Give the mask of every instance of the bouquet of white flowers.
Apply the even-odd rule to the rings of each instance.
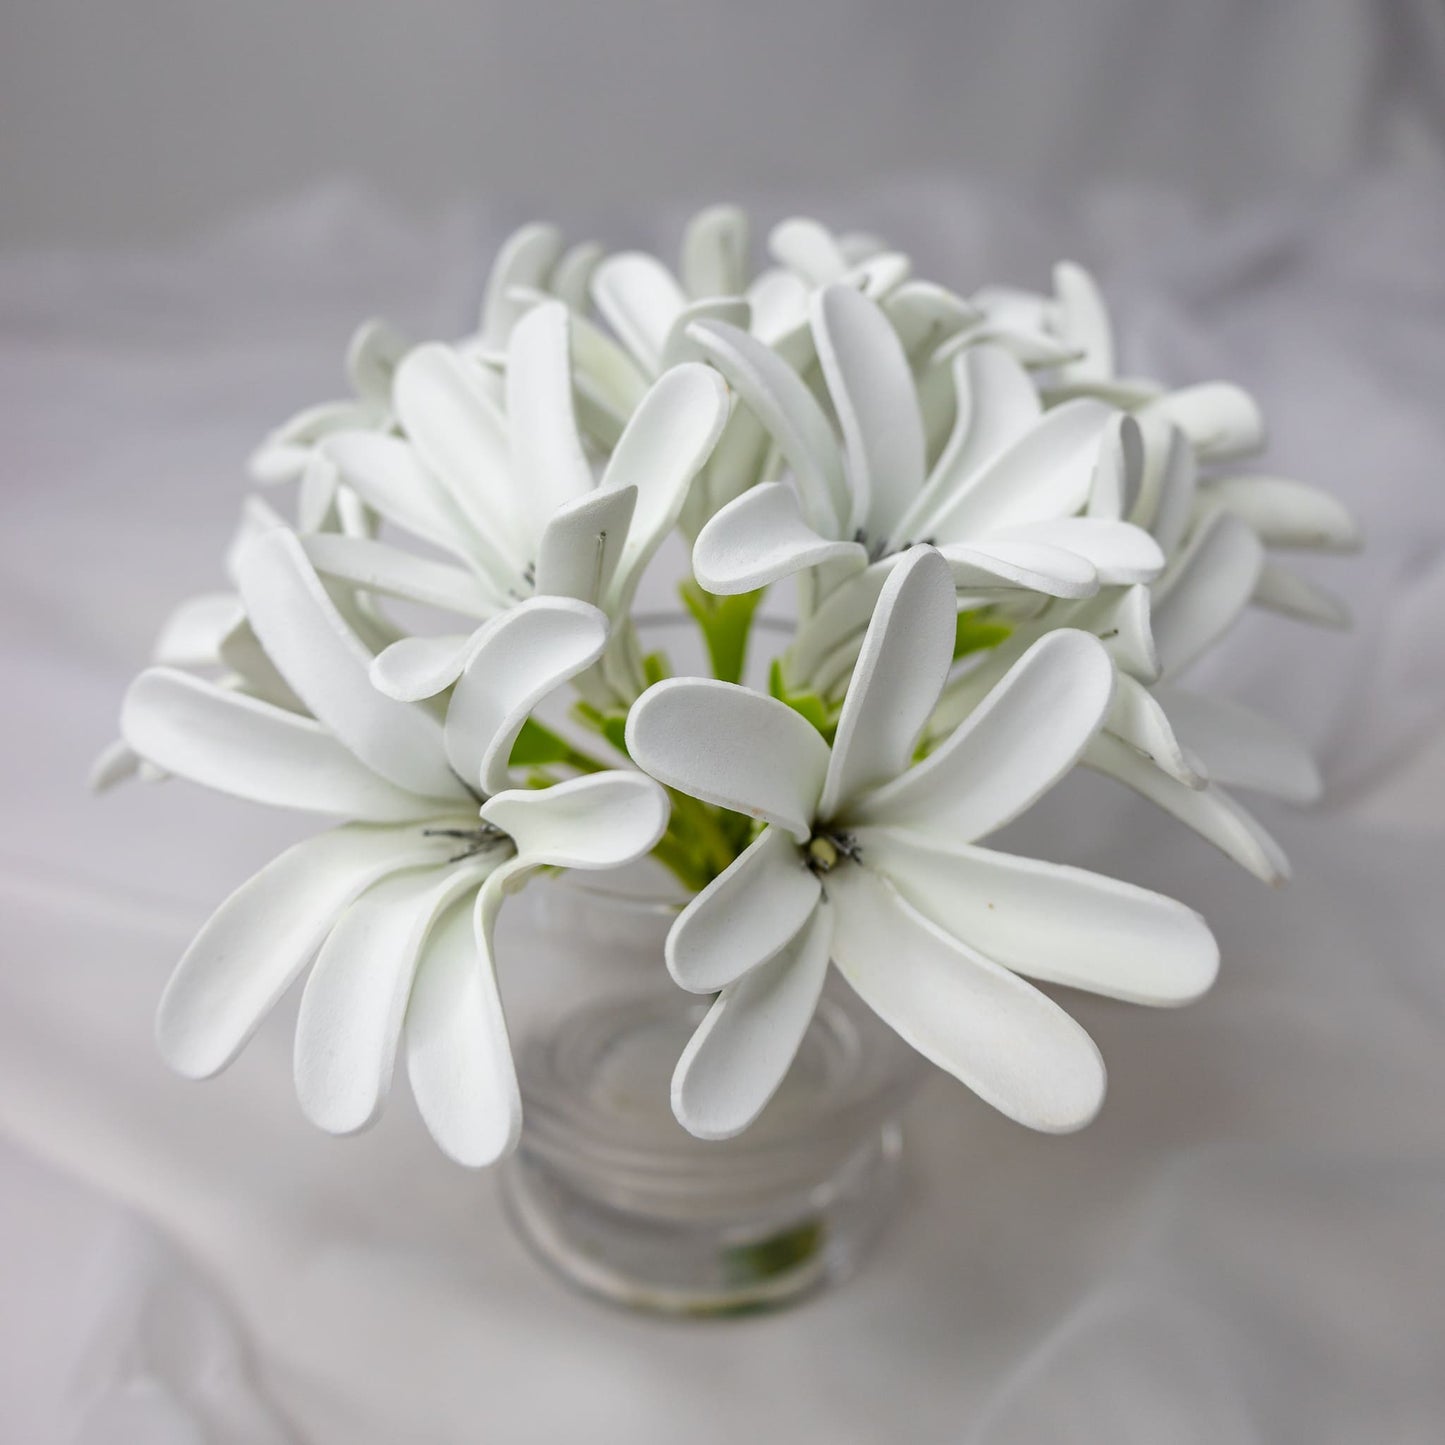
[[[715,996],[673,1076],[673,1112],[698,1137],[728,1138],[755,1120],[790,1068],[832,963],[866,1004],[922,1054],[1018,1122],[1049,1132],[1080,1128],[1100,1108],[1105,1070],[1091,1039],[1031,978],[1147,1005],[1180,1005],[1210,987],[1219,953],[1205,921],[1183,904],[1116,879],[979,846],[1080,763],[1128,784],[1270,883],[1287,876],[1281,850],[1227,788],[1310,800],[1320,786],[1310,757],[1271,722],[1177,681],[1251,603],[1338,625],[1342,607],[1273,559],[1274,549],[1353,547],[1357,529],[1338,502],[1304,483],[1237,469],[1264,441],[1257,405],[1233,384],[1168,387],[1116,373],[1109,316],[1088,273],[1060,264],[1051,296],[990,287],[965,296],[913,276],[908,258],[874,241],[791,219],[770,234],[771,266],[750,275],[745,216],[719,206],[689,225],[677,275],[653,256],[564,245],[550,226],[523,228],[494,264],[478,332],[454,343],[409,344],[379,322],[361,327],[347,358],[354,397],[305,410],[270,436],[252,460],[258,482],[295,482],[294,522],[252,498],[226,565],[234,590],[191,599],[175,613],[129,694],[97,781],[177,775],[242,797],[330,816],[336,825],[279,856],[223,903],[186,952],[161,1001],[156,1032],[166,1061],[193,1078],[222,1070],[308,965],[295,1038],[296,1089],[308,1118],[338,1134],[376,1119],[400,1052],[424,1120],[442,1149],[468,1166],[491,1164],[517,1143],[522,1108],[494,968],[495,920],[506,898],[536,869],[612,869],[651,853],[689,892],[667,939],[666,966],[681,989]],[[712,676],[676,676],[668,656],[645,650],[634,609],[642,571],[677,529],[692,548],[681,596],[704,641]],[[796,581],[789,636],[758,690],[742,683],[760,597],[787,577]],[[559,724],[553,695],[567,687],[573,703]]]

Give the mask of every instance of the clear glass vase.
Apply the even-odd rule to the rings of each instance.
[[[570,875],[542,880],[526,889],[534,1003],[518,1021],[516,1054],[526,1117],[521,1146],[504,1170],[504,1188],[513,1224],[534,1254],[571,1284],[621,1306],[666,1314],[713,1315],[777,1308],[851,1274],[894,1211],[901,1141],[899,1112],[928,1066],[833,977],[788,1078],[752,1129],[732,1140],[705,1143],[687,1134],[670,1113],[669,1090],[672,1069],[709,1002],[681,991],[665,972],[662,943],[679,906],[662,873],[650,866],[617,876]]]

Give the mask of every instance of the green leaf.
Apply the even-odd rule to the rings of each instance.
[[[991,614],[991,608],[964,610],[957,615],[953,659],[957,660],[971,653],[992,648],[1003,642],[1011,635],[1012,627]]]
[[[564,740],[530,717],[524,724],[514,744],[510,757],[510,765],[519,768],[537,767],[568,761],[572,750]]]
[[[702,632],[714,675],[719,680],[736,683],[742,680],[753,617],[766,589],[732,596],[716,596],[707,592],[693,579],[686,579],[679,587],[680,598]]]
[[[670,662],[665,652],[655,651],[642,658],[642,669],[645,682],[650,686],[657,682],[672,676]]]
[[[787,687],[782,671],[780,660],[774,659],[769,671],[769,691],[772,696],[797,712],[831,743],[841,709],[835,709],[820,695],[814,692],[793,692]]]

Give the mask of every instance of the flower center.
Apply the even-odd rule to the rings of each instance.
[[[857,842],[850,834],[821,829],[814,832],[803,850],[806,866],[817,875],[827,875],[844,860],[861,861],[861,855]]]
[[[423,836],[455,839],[464,845],[461,850],[447,860],[450,864],[458,862],[504,846],[511,847],[515,852],[515,845],[509,834],[489,823],[482,823],[472,828],[423,828]]]

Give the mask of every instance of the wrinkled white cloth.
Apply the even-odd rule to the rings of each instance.
[[[1202,908],[1224,947],[1221,982],[1198,1006],[1165,1014],[1070,997],[1109,1061],[1112,1091],[1097,1125],[1065,1140],[1020,1131],[940,1076],[913,1108],[903,1216],[858,1280],[793,1312],[703,1328],[626,1317],[575,1299],[529,1261],[505,1226],[493,1178],[463,1173],[434,1152],[401,1089],[377,1130],[340,1142],[311,1131],[291,1098],[289,1019],[273,1018],[231,1072],[203,1086],[173,1080],[155,1057],[149,1021],[162,983],[191,933],[223,895],[309,824],[174,783],[88,798],[83,779],[163,615],[184,594],[216,586],[249,447],[300,403],[340,393],[339,356],[353,322],[378,311],[419,336],[463,330],[500,229],[471,210],[406,224],[363,194],[323,191],[166,254],[0,258],[1,583],[6,726],[0,1044],[1,1437],[34,1444],[192,1440],[368,1445],[545,1442],[917,1441],[1427,1444],[1445,1419],[1445,631],[1445,185],[1437,170],[1376,175],[1265,211],[1209,216],[1178,196],[1119,190],[1053,210],[935,180],[789,202],[893,237],[927,273],[964,288],[989,279],[1041,285],[1061,254],[1092,265],[1117,304],[1127,368],[1185,381],[1227,375],[1258,393],[1272,424],[1268,469],[1327,485],[1361,513],[1370,541],[1365,557],[1300,564],[1350,598],[1359,623],[1346,637],[1252,614],[1200,673],[1210,685],[1275,713],[1309,736],[1323,759],[1330,797],[1308,815],[1261,805],[1296,865],[1290,888],[1267,891],[1183,829],[1099,778],[1079,778],[1011,831],[1010,845],[1133,879]],[[611,241],[675,245],[677,215]]]

